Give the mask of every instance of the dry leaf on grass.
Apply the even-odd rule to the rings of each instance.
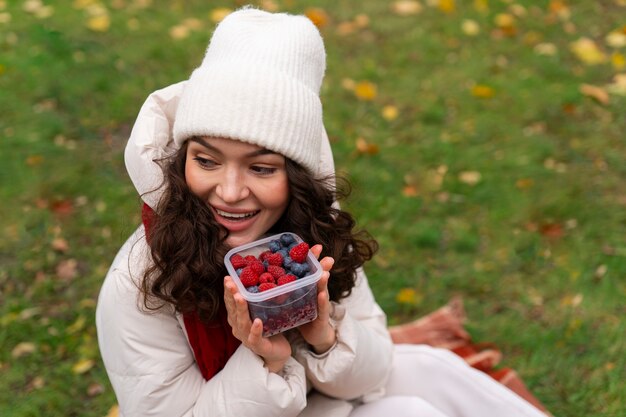
[[[379,148],[377,144],[369,143],[363,138],[359,137],[356,142],[356,148],[359,153],[364,154],[370,155],[374,155],[379,153]]]
[[[12,358],[16,359],[28,354],[32,353],[36,351],[36,346],[34,343],[30,342],[21,342],[16,345],[11,352],[11,354]]]
[[[608,105],[610,102],[610,98],[608,92],[604,88],[588,84],[583,84],[579,87],[579,91],[584,95],[591,98],[604,105]]]
[[[395,1],[391,6],[391,10],[396,14],[400,16],[406,16],[415,15],[421,12],[423,8],[421,4],[417,1],[407,0],[402,0],[400,1]]]

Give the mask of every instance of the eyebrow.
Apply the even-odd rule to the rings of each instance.
[[[212,151],[220,154],[221,156],[222,152],[219,149],[213,146],[206,142],[203,138],[199,137],[193,137],[188,140],[198,143],[203,146]],[[245,153],[244,157],[253,157],[263,155],[268,155],[277,154],[276,152],[263,148],[246,154]]]

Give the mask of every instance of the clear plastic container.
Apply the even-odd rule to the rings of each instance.
[[[231,262],[231,257],[237,253],[243,257],[250,255],[258,258],[261,253],[270,250],[270,242],[278,240],[284,235],[291,235],[297,244],[303,241],[299,236],[293,233],[285,232],[265,238],[231,249],[225,256],[225,264],[229,274],[235,283],[240,293],[247,302],[251,319],[260,318],[263,323],[263,336],[270,336],[304,324],[317,318],[317,284],[323,272],[322,268],[315,256],[309,251],[306,258],[309,270],[306,275],[292,282],[258,293],[249,292],[240,280],[236,271]]]

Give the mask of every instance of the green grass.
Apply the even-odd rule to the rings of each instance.
[[[516,368],[532,390],[557,416],[621,416],[626,408],[626,349],[623,344],[626,285],[626,114],[626,97],[611,94],[609,104],[602,104],[578,91],[582,83],[604,88],[620,70],[611,61],[587,66],[570,49],[571,43],[583,37],[591,38],[608,57],[613,53],[626,54],[626,49],[608,46],[604,37],[613,30],[624,30],[626,9],[619,1],[569,2],[569,16],[550,18],[548,1],[490,1],[488,11],[475,10],[473,1],[457,2],[456,11],[448,14],[426,4],[417,16],[397,16],[386,1],[284,1],[278,3],[283,11],[302,12],[312,4],[326,10],[330,20],[322,29],[328,53],[327,77],[322,89],[326,126],[333,144],[337,166],[354,184],[351,200],[344,204],[381,243],[380,255],[366,267],[374,291],[393,324],[431,312],[456,294],[463,295],[474,340],[494,342],[503,349],[505,365]],[[82,2],[45,1],[54,11],[45,19],[24,11],[25,2],[0,2],[0,198],[0,345],[0,415],[15,417],[47,415],[104,416],[116,401],[98,354],[93,315],[99,286],[119,246],[139,222],[139,200],[125,172],[121,153],[142,101],[151,91],[186,78],[199,62],[214,25],[209,16],[215,6],[236,7],[240,2],[156,1],[146,9],[139,0],[104,1],[111,23],[104,33],[87,29],[88,10],[74,7]],[[342,86],[346,79],[376,83],[378,93],[372,101],[363,101]],[[188,18],[197,18],[202,26],[183,41],[170,38],[169,29]],[[498,36],[495,19],[499,13],[515,13],[515,36]],[[361,14],[369,16],[369,24],[345,36],[338,32],[339,25]],[[397,302],[397,293],[410,287],[423,296],[413,306]],[[355,144],[359,136],[380,149],[374,156],[358,152]],[[461,30],[464,19],[473,19],[482,30],[474,37]],[[474,84],[492,88],[491,99],[472,96]],[[554,55],[539,55],[534,48],[538,42],[555,45]],[[396,106],[400,116],[390,121],[381,116],[384,105]],[[480,181],[471,186],[460,179],[463,172],[480,172]],[[73,366],[87,359],[95,365],[79,374]],[[30,353],[16,354],[20,343],[33,343]],[[402,193],[407,184],[415,188],[414,197]]]

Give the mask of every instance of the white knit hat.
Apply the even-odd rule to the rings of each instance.
[[[251,8],[245,8],[231,13],[216,28],[201,65],[192,73],[179,104],[173,128],[174,141],[179,145],[192,136],[207,136],[231,138],[257,145],[281,154],[297,162],[314,173],[318,171],[320,148],[324,130],[319,92],[325,69],[325,52],[322,38],[313,23],[307,17],[284,14],[274,14]]]

